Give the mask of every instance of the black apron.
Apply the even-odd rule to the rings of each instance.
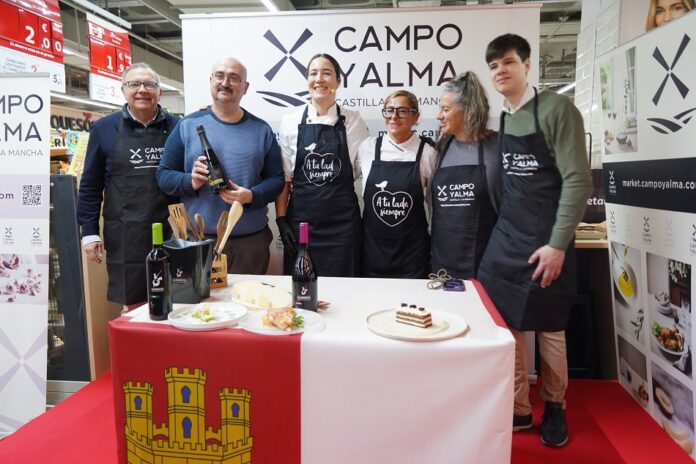
[[[574,243],[569,244],[559,278],[546,288],[540,286],[541,276],[533,283],[531,277],[539,261],[529,265],[528,260],[534,251],[548,243],[556,218],[562,186],[562,179],[548,148],[538,120],[538,99],[535,88],[534,107],[536,133],[520,137],[504,134],[505,112],[501,115],[500,148],[504,172],[503,181],[503,198],[499,218],[480,266],[478,277],[500,313],[510,327],[520,330],[545,331],[551,332],[565,330],[574,297],[577,293]]]
[[[177,199],[163,194],[159,189],[155,179],[155,175],[169,131],[142,131],[127,133],[123,131],[123,117],[119,124],[119,132],[111,165],[111,181],[104,193],[104,246],[107,253],[108,288],[107,299],[125,305],[130,305],[146,301],[147,295],[145,268],[145,259],[152,246],[152,222],[162,222],[165,233],[169,230],[167,218],[168,214],[167,204],[176,203]]]
[[[440,269],[445,269],[452,277],[465,279],[474,278],[496,222],[497,213],[489,196],[486,168],[484,162],[483,141],[478,141],[478,164],[441,167],[453,137],[444,148],[431,184],[432,212],[432,245],[431,249],[432,259],[431,271],[436,272]]]
[[[424,198],[420,172],[420,161],[426,140],[422,137],[415,161],[410,162],[398,161],[381,161],[382,135],[376,139],[375,158],[372,162],[370,173],[365,181],[364,195],[362,276],[367,277],[398,278],[423,278],[427,276],[430,243],[424,205]]]
[[[305,108],[298,130],[297,153],[293,177],[293,188],[290,198],[286,217],[293,231],[298,234],[300,222],[309,222],[309,248],[318,276],[355,277],[360,271],[361,233],[362,229],[359,207],[354,186],[353,169],[348,150],[345,119],[337,105],[338,119],[336,125],[316,124],[306,124],[309,109]],[[284,251],[284,273],[290,275],[296,256]]]

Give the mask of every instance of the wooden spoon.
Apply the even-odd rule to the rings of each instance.
[[[221,213],[218,221],[216,231],[216,236],[217,234],[214,250],[217,250],[221,239],[225,232],[228,218],[230,212],[226,210]]]
[[[215,251],[216,256],[220,254],[225,245],[228,238],[233,228],[236,224],[241,216],[243,212],[243,207],[238,201],[234,201],[230,209],[225,230],[223,236],[218,245]]]

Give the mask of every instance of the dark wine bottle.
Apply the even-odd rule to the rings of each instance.
[[[218,194],[221,190],[230,188],[228,181],[229,178],[220,160],[211,146],[207,138],[205,129],[201,124],[197,129],[201,144],[204,156],[206,157],[206,161],[208,172],[208,184],[211,190],[214,194]]]
[[[299,226],[299,248],[292,274],[292,299],[294,307],[307,310],[317,311],[318,298],[317,287],[318,287],[316,271],[308,248],[309,236],[309,224],[303,221]]]
[[[148,295],[149,315],[152,320],[166,320],[173,307],[172,282],[169,255],[162,245],[163,241],[162,223],[152,223],[152,239],[153,247],[146,259],[147,291]]]

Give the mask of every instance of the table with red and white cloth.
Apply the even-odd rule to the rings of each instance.
[[[514,340],[479,283],[467,280],[465,293],[427,289],[425,280],[319,278],[319,297],[332,305],[321,313],[326,328],[289,336],[271,336],[252,333],[238,327],[206,332],[190,332],[147,320],[146,306],[109,324],[119,462],[201,462],[277,464],[410,463],[500,463],[510,461],[512,430]],[[464,335],[444,341],[414,342],[383,338],[370,331],[365,319],[376,311],[397,307],[404,302],[461,315],[470,327]],[[230,287],[241,280],[255,279],[290,290],[290,277],[230,275],[228,288],[213,291],[209,301],[231,301]]]

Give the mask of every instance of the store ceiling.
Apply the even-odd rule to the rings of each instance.
[[[540,75],[542,87],[557,88],[574,81],[577,37],[580,30],[581,1],[568,1],[484,0],[480,1],[448,0],[270,0],[281,10],[351,9],[356,8],[386,8],[412,6],[428,7],[491,4],[541,3],[540,54]],[[165,59],[183,64],[180,15],[197,13],[246,12],[260,12],[269,11],[261,0],[89,0],[60,0],[61,8],[85,11],[84,4],[90,3],[131,24],[131,42]],[[80,87],[85,84],[84,69],[68,67],[66,79]],[[177,78],[170,82],[182,88]],[[167,82],[166,73],[161,73]]]

